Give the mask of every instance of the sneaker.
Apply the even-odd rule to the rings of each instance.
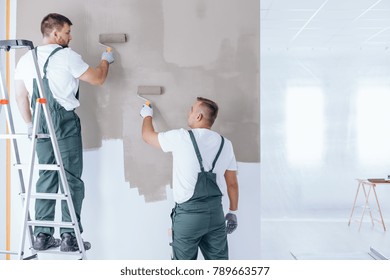
[[[60,239],[56,239],[51,235],[43,233],[39,233],[36,237],[35,241],[32,248],[39,251],[46,250],[52,247],[56,247],[60,246],[61,242],[61,240]]]
[[[78,251],[79,249],[77,241],[77,238],[70,233],[63,233],[61,236],[62,239],[61,244],[60,251],[67,252],[69,252]],[[89,250],[91,248],[91,244],[89,242],[83,241],[84,247],[85,250]]]

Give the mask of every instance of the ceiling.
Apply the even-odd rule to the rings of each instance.
[[[314,49],[348,50],[352,49],[387,50],[390,46],[390,0],[260,0],[261,14],[261,51],[299,50]]]

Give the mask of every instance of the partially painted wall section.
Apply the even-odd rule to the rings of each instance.
[[[89,150],[101,148],[103,139],[122,139],[123,143],[125,180],[133,187],[137,187],[139,193],[148,202],[166,200],[166,186],[171,184],[171,156],[146,145],[141,138],[141,120],[139,113],[143,101],[137,97],[137,88],[142,85],[163,86],[162,96],[150,96],[154,106],[156,130],[160,131],[187,126],[187,113],[197,96],[201,96],[213,99],[220,105],[220,114],[213,128],[231,140],[235,149],[237,160],[243,162],[259,162],[260,157],[259,74],[259,19],[260,9],[258,0],[115,0],[111,1],[95,0],[78,1],[74,0],[62,1],[42,0],[36,1],[18,0],[18,8],[17,37],[32,40],[36,46],[41,43],[40,22],[45,15],[51,12],[63,13],[73,21],[72,31],[73,39],[70,46],[82,55],[86,62],[93,66],[97,65],[104,47],[98,44],[99,33],[126,33],[129,41],[123,44],[113,44],[116,59],[110,70],[109,76],[104,86],[96,87],[85,84],[81,85],[81,106],[77,111],[82,121],[84,147]],[[113,168],[116,159],[112,161]]]

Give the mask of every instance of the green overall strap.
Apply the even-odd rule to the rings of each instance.
[[[44,79],[46,76],[48,63],[51,56],[52,56],[57,52],[62,49],[64,48],[62,47],[56,47],[58,48],[54,49],[48,57],[44,65],[43,71],[44,73]],[[35,48],[35,49],[37,53],[37,48]]]
[[[224,144],[224,138],[225,137],[221,136],[221,142],[220,147],[217,154],[215,159],[214,160],[212,165],[212,169],[209,171],[212,172],[219,157],[223,148]]]
[[[202,158],[197,144],[193,133],[192,130],[188,130],[189,134],[190,134],[191,140],[193,144],[198,160],[200,165],[201,171],[204,172],[204,166],[203,168]]]
[[[44,71],[44,77],[42,78],[46,78],[47,68],[50,57],[60,50],[64,48],[62,47],[56,47],[58,48],[54,49],[47,59],[44,65],[43,73]],[[75,96],[78,101],[79,98],[79,89],[78,89],[76,94]],[[35,49],[35,52],[37,52],[37,46]]]
[[[200,166],[202,172],[204,172],[204,169],[202,161],[203,161],[201,155],[196,141],[193,133],[192,130],[188,130],[192,142],[198,159]],[[212,172],[218,159],[223,147],[224,143],[224,139],[221,135],[221,144],[217,154],[214,160],[212,165],[212,169],[208,172]]]
[[[33,93],[33,97],[31,100],[31,107],[34,108],[35,108],[35,99],[39,97],[39,93],[37,83],[37,78],[34,78],[33,81],[34,92]],[[60,47],[58,47],[52,51],[48,57],[44,65],[44,70],[43,68],[44,75],[42,78],[44,81],[47,80],[46,75],[46,70],[49,60],[49,58],[53,55],[58,51],[64,48]],[[37,53],[38,47],[35,47],[34,49],[36,57],[38,57],[38,55]],[[48,98],[48,96],[45,97]],[[35,91],[36,89],[36,93]]]

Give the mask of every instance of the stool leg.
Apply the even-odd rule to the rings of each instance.
[[[365,184],[363,183],[362,182],[362,186],[365,197],[365,202],[364,207],[360,221],[359,227],[359,231],[360,231],[361,225],[367,208],[367,206],[369,206],[368,200],[370,192],[367,193],[365,188]],[[372,217],[371,218],[372,220]]]
[[[355,197],[354,202],[353,204],[351,213],[350,218],[348,224],[348,226],[350,226],[353,215],[356,205],[357,198],[359,193],[360,189],[362,183],[359,180],[358,186]]]
[[[371,207],[369,203],[369,197],[371,193],[371,189],[372,189],[376,186],[374,185],[369,184],[369,188],[368,193],[366,197],[367,197],[367,203],[370,216],[372,225],[373,228],[375,224],[374,223],[374,219],[372,214]]]
[[[374,186],[373,190],[377,204],[379,213],[380,215],[382,226],[383,224],[384,231],[386,231],[386,227],[384,222],[381,210],[378,198],[376,192],[375,188]]]

